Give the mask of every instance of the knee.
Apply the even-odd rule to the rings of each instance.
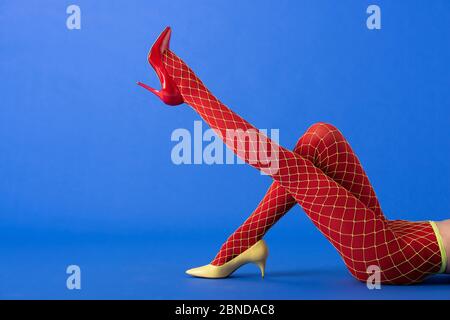
[[[317,136],[318,138],[322,138],[322,139],[327,136],[331,134],[329,133],[339,132],[339,130],[333,125],[328,123],[322,122],[317,122],[310,126],[307,130],[305,134],[308,134]]]
[[[307,129],[305,133],[297,142],[294,149],[294,152],[298,153],[314,163],[317,161],[317,157],[321,154],[321,150],[323,150],[339,141],[344,139],[342,135],[336,127],[330,124],[322,122],[319,122],[312,125]]]

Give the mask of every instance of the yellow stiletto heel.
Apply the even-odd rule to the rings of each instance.
[[[263,279],[265,275],[265,268],[266,260],[261,260],[263,261],[260,261],[256,263],[258,266],[261,272],[261,275]]]
[[[186,273],[190,275],[195,277],[208,278],[226,278],[243,265],[248,263],[252,263],[256,264],[259,268],[261,272],[263,278],[265,274],[265,267],[267,258],[269,253],[268,248],[264,240],[261,239],[251,247],[223,265],[219,266],[212,265],[210,264],[196,268],[193,268],[186,271]]]

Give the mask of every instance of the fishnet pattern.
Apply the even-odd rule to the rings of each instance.
[[[304,158],[309,160],[326,174],[346,189],[373,211],[382,215],[379,203],[374,191],[356,155],[351,148],[348,142],[337,128],[329,124],[323,123],[316,123],[309,128],[296,144],[293,151]],[[211,264],[220,266],[234,258],[249,248],[261,239],[273,225],[293,207],[296,203],[295,199],[276,181],[274,181],[255,210],[246,220],[226,241],[221,247]]]
[[[295,200],[276,180],[270,187],[256,209],[247,219],[227,240],[222,246],[211,264],[220,266],[234,258],[252,246],[261,239],[272,226],[296,204]]]
[[[185,102],[197,112],[225,142],[227,146],[252,166],[272,176],[302,207],[314,224],[338,251],[350,272],[355,278],[364,281],[368,278],[367,268],[373,264],[381,268],[381,282],[386,283],[412,283],[420,281],[428,274],[438,272],[441,265],[441,257],[438,243],[431,224],[427,222],[406,222],[398,223],[387,221],[383,215],[369,208],[359,199],[317,167],[309,160],[291,151],[279,146],[261,133],[254,127],[220,102],[203,84],[188,66],[170,50],[165,50],[163,60],[166,70],[176,83]],[[279,170],[271,171],[261,163],[251,161],[251,157],[256,151],[254,146],[261,140],[267,141],[268,150],[278,150]],[[227,133],[230,130],[252,130],[258,133],[256,137],[259,141],[248,141],[248,143],[235,143],[226,139]]]

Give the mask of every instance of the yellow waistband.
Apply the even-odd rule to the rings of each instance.
[[[442,261],[441,263],[441,267],[439,273],[443,273],[446,271],[447,265],[447,258],[446,251],[444,246],[443,241],[438,228],[435,222],[433,221],[429,221],[432,227],[438,242],[439,247]]]

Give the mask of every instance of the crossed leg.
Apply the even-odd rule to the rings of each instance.
[[[429,222],[416,222],[402,221],[398,223],[391,223],[381,214],[371,209],[353,194],[326,174],[309,160],[275,143],[222,103],[209,91],[189,67],[174,53],[168,49],[163,52],[163,65],[169,77],[173,80],[185,103],[189,105],[199,114],[236,154],[253,167],[268,174],[284,188],[285,188],[302,208],[321,233],[326,237],[339,253],[351,274],[357,279],[364,281],[368,279],[367,268],[376,265],[380,270],[380,280],[384,283],[412,283],[420,281],[427,275],[445,270],[446,261],[435,225]],[[257,151],[257,143],[265,140],[269,150],[275,150],[277,154],[277,171],[267,167],[265,163],[254,162],[252,157]],[[228,139],[229,131],[251,132],[256,135],[244,144]]]
[[[378,200],[366,174],[359,160],[347,141],[340,131],[332,125],[324,123],[316,123],[309,128],[296,144],[292,151],[309,160],[331,178],[346,189],[376,214],[382,215]],[[276,181],[274,181],[257,207],[241,226],[231,235],[221,247],[211,264],[220,266],[234,258],[252,246],[262,238],[272,226],[292,208],[297,203],[287,190]]]

